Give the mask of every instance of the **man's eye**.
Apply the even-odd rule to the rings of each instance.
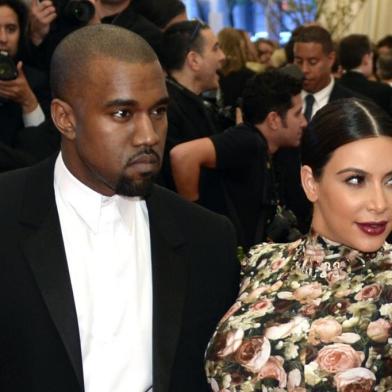
[[[113,117],[121,119],[125,118],[130,116],[130,112],[127,110],[118,110],[113,113]]]
[[[365,180],[364,176],[359,175],[356,175],[348,177],[345,181],[347,184],[356,186],[357,185],[361,185]]]
[[[312,67],[313,66],[317,64],[318,62],[318,60],[313,59],[315,60],[310,60],[309,63]]]
[[[388,186],[392,186],[392,177],[391,177],[387,179],[386,184]]]
[[[151,115],[155,117],[161,117],[165,115],[166,115],[167,111],[167,107],[165,106],[160,107],[156,108],[151,111]]]

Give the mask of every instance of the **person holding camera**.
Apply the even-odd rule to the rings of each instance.
[[[170,151],[170,155],[173,175],[178,192],[191,202],[199,199],[199,182],[201,167],[215,169],[221,180],[228,217],[233,221],[237,231],[238,242],[246,249],[258,242],[267,240],[276,241],[289,241],[301,234],[295,228],[295,217],[286,209],[281,197],[279,182],[272,164],[273,155],[282,147],[295,147],[299,145],[303,129],[307,123],[302,113],[301,82],[294,78],[279,71],[274,70],[259,74],[249,80],[242,94],[242,111],[245,122],[228,129],[222,133],[179,144]]]
[[[16,0],[0,0],[0,122],[2,125],[0,135],[0,141],[13,148],[16,144],[18,131],[26,127],[37,126],[44,122],[45,115],[39,101],[41,98],[44,103],[48,85],[46,76],[41,72],[23,64],[19,59],[25,40],[24,33],[27,20],[27,9],[23,2]],[[50,102],[47,96],[47,102]]]
[[[143,37],[160,57],[161,51],[162,32],[155,24],[138,12],[138,6],[141,0],[41,0],[32,0],[30,9],[29,28],[30,52],[28,56],[30,62],[42,69],[49,70],[50,59],[56,47],[62,39],[70,33],[84,26],[102,23],[106,23],[123,27]]]

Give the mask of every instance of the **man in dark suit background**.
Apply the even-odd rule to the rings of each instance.
[[[336,55],[332,39],[330,33],[322,27],[317,25],[303,26],[294,37],[294,62],[301,70],[303,74],[303,88],[301,94],[303,101],[304,114],[307,121],[309,122],[316,112],[329,102],[342,98],[360,97],[358,94],[342,86],[332,75],[332,69]],[[289,180],[285,182],[283,193],[288,206],[296,215],[302,231],[306,232],[310,224],[310,204],[303,191],[300,178],[300,170],[301,162],[299,148],[294,149],[284,149],[279,151],[275,156],[276,164],[280,171],[286,173],[286,178]]]
[[[387,113],[392,114],[392,89],[388,86],[382,83],[367,79],[373,74],[373,54],[370,41],[366,35],[360,34],[351,34],[340,41],[339,48],[339,56],[341,64],[345,72],[340,80],[344,86],[358,93],[371,100],[384,109]]]
[[[176,195],[153,184],[153,179],[160,167],[167,125],[166,113],[168,98],[163,74],[154,52],[139,36],[123,29],[108,25],[98,25],[79,29],[68,36],[56,49],[51,68],[53,94],[52,117],[62,136],[61,155],[33,167],[3,174],[0,178],[1,241],[0,246],[0,388],[1,392],[22,391],[36,392],[163,391],[208,391],[203,370],[204,350],[217,322],[237,294],[238,275],[233,228],[227,220],[181,199]]]
[[[337,99],[358,96],[354,92],[342,86],[333,78],[332,69],[336,56],[332,39],[330,33],[321,26],[312,25],[304,27],[295,38],[294,49],[294,63],[302,70],[304,77],[302,96],[303,100],[305,117],[309,121],[316,111],[320,109],[329,102]]]

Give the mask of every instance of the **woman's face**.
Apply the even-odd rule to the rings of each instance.
[[[312,224],[315,231],[329,239],[359,250],[363,252],[373,252],[381,247],[392,228],[392,137],[381,136],[359,140],[342,146],[335,150],[325,167],[320,178],[314,180],[310,167],[304,166],[301,173],[304,188],[309,200],[313,202],[314,208]]]
[[[3,4],[0,8],[0,50],[8,52],[11,57],[15,57],[18,49],[18,44],[20,36],[20,29],[17,15],[13,9]]]

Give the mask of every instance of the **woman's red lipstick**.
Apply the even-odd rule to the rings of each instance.
[[[371,222],[357,223],[358,226],[365,234],[373,236],[377,236],[383,234],[386,229],[387,222],[385,221],[381,221],[379,222]]]

